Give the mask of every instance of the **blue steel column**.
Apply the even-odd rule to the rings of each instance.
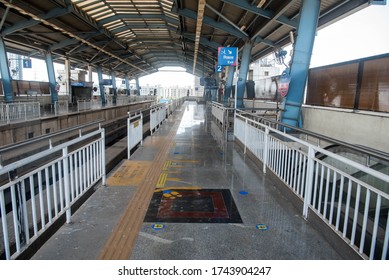
[[[4,93],[4,100],[6,103],[10,103],[14,101],[13,86],[12,88],[11,76],[9,71],[7,54],[6,52],[6,48],[2,37],[0,37],[0,68],[2,80],[2,84]]]
[[[48,74],[50,90],[51,98],[51,103],[54,104],[57,100],[58,102],[58,93],[56,90],[56,80],[54,66],[51,52],[46,52],[45,59],[46,57],[46,65]]]
[[[102,105],[103,106],[107,105],[106,104],[105,94],[104,90],[104,86],[102,70],[101,66],[99,66],[98,68],[97,66],[97,71],[99,83],[100,94]]]
[[[231,95],[232,88],[234,75],[235,71],[235,67],[233,66],[229,66],[228,69],[227,78],[224,95],[224,104],[228,104],[228,99]]]
[[[115,73],[113,70],[111,73],[112,86],[113,92],[113,104],[116,105],[117,95],[116,77]]]
[[[136,86],[137,94],[139,97],[140,93],[139,79],[137,76],[136,81]]]
[[[305,88],[314,41],[320,9],[320,0],[303,0],[300,16],[299,24],[292,62],[290,75],[291,79],[287,96],[286,97],[284,111],[281,118],[282,122],[296,127],[299,126],[299,120],[301,116],[301,106],[303,102]]]
[[[130,94],[130,90],[129,79],[128,75],[125,75],[125,79],[126,91],[126,95],[129,96]]]
[[[239,75],[237,85],[237,108],[242,108],[243,106],[243,99],[246,86],[247,75],[248,73],[251,55],[253,44],[252,42],[246,42],[243,48],[241,63],[239,70]]]

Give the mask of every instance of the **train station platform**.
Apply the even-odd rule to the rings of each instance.
[[[323,233],[302,217],[301,213],[279,188],[280,183],[267,174],[263,174],[259,167],[249,158],[237,144],[218,139],[218,127],[214,125],[206,105],[186,101],[164,123],[158,131],[144,140],[143,146],[139,147],[129,160],[124,160],[108,174],[106,186],[98,186],[94,194],[72,215],[72,223],[63,225],[40,249],[32,258],[36,260],[63,260],[126,259],[147,260],[176,259],[180,260],[213,259],[244,260],[248,259],[301,260],[333,260],[342,259],[341,255],[325,237]]]

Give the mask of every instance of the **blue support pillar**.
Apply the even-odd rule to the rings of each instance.
[[[301,106],[303,102],[305,88],[314,41],[316,32],[320,9],[320,0],[303,0],[300,16],[299,24],[292,62],[290,74],[291,78],[287,95],[285,101],[284,111],[281,118],[281,121],[286,124],[298,127],[301,119]]]
[[[126,95],[128,96],[130,95],[130,91],[129,78],[127,74],[125,77],[126,92]]]
[[[6,103],[10,103],[14,101],[14,96],[12,84],[11,80],[11,76],[8,65],[8,60],[6,50],[6,48],[2,37],[0,37],[0,68],[2,80],[2,84],[4,93],[4,100]]]
[[[136,86],[137,94],[139,97],[140,93],[139,79],[137,76],[136,81]]]
[[[252,42],[248,42],[244,45],[243,49],[241,63],[239,70],[239,75],[237,83],[237,102],[236,107],[238,108],[242,108],[243,106],[243,102],[244,94],[246,86],[247,76],[249,70],[249,66],[251,57],[251,53],[253,45],[253,43]]]
[[[228,70],[226,84],[224,94],[224,103],[225,105],[228,104],[228,98],[231,97],[232,97],[231,94],[233,82],[234,75],[235,71],[235,67],[233,66],[228,66]]]
[[[104,90],[104,86],[102,70],[101,66],[99,66],[98,68],[97,66],[97,71],[99,83],[100,95],[103,108],[106,104],[105,94]]]
[[[46,57],[46,65],[48,74],[50,91],[51,97],[51,103],[54,104],[57,100],[58,102],[58,93],[56,89],[56,80],[54,66],[51,52],[46,52],[45,59]]]
[[[113,104],[116,105],[117,95],[116,77],[115,73],[113,70],[111,73],[112,86],[113,92]]]

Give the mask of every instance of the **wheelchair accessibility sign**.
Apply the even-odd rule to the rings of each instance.
[[[238,48],[234,47],[219,47],[218,50],[218,65],[221,66],[236,66],[237,64],[238,52]]]

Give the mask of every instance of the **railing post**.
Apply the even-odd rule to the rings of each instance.
[[[70,197],[70,190],[69,173],[69,169],[68,162],[69,164],[68,157],[68,148],[66,147],[62,149],[63,153],[63,171],[64,181],[65,199],[66,219],[66,223],[71,223],[71,216]]]
[[[8,125],[10,122],[10,113],[9,106],[7,103],[6,108],[6,119]]]
[[[304,201],[303,210],[303,217],[308,220],[308,213],[309,205],[311,201],[312,190],[313,186],[314,168],[315,161],[314,160],[315,156],[315,152],[312,146],[309,146],[307,164],[307,177],[305,187]]]
[[[102,165],[101,163],[102,169],[102,186],[105,186],[106,184],[106,164],[105,147],[105,131],[103,128],[101,131],[101,157]],[[100,124],[100,128],[101,130],[101,126]]]
[[[24,111],[25,121],[27,121],[27,105],[28,104],[24,103]]]
[[[265,129],[264,141],[263,160],[263,172],[265,175],[266,171],[267,163],[268,159],[269,149],[269,129],[267,126]]]
[[[4,247],[5,253],[5,257],[8,261],[10,258],[10,248],[8,230],[7,215],[2,214],[1,216],[3,233]],[[6,213],[5,202],[4,191],[1,190],[0,193],[0,209],[1,213]]]
[[[246,154],[247,146],[247,134],[248,128],[247,130],[248,125],[248,121],[249,120],[245,119],[244,134],[244,154]]]
[[[127,151],[128,149],[127,154],[127,159],[130,159],[130,154],[131,150],[130,145],[131,145],[130,138],[130,112],[128,112],[127,127]]]
[[[140,118],[141,132],[141,146],[143,146],[143,113],[140,113]]]

